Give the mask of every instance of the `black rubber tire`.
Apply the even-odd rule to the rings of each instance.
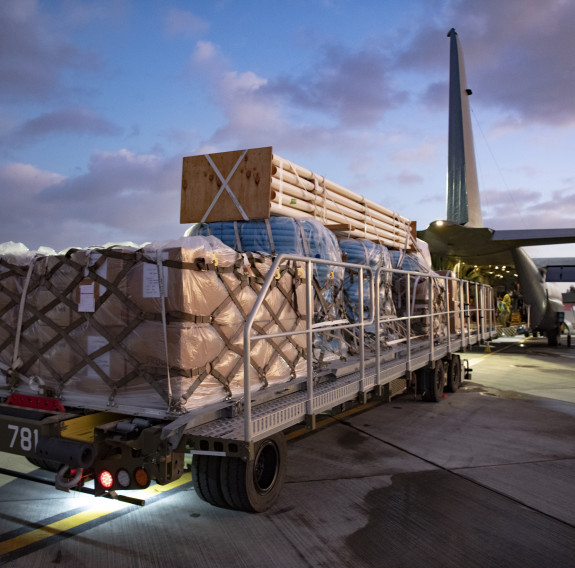
[[[427,402],[439,402],[441,399],[443,394],[445,381],[445,367],[442,361],[437,361],[433,369],[426,369],[425,376],[425,391],[422,398]]]
[[[63,465],[52,460],[45,459],[41,458],[26,458],[29,462],[39,468],[52,472],[58,472]]]
[[[548,344],[550,346],[555,347],[559,345],[560,344],[561,330],[559,327],[547,332]]]
[[[279,496],[284,482],[287,462],[287,449],[284,435],[280,433],[256,443],[254,450],[255,457],[253,461],[245,461],[240,458],[223,458],[221,470],[221,486],[224,498],[231,508],[245,512],[260,513],[269,509],[275,502]]]
[[[461,360],[459,355],[453,355],[447,363],[447,382],[445,390],[448,392],[452,393],[456,393],[461,383],[462,372],[461,371]]]
[[[415,384],[415,394],[419,394],[423,395],[425,393],[427,386],[427,378],[426,380],[427,368],[421,368],[413,373]]]
[[[226,508],[229,506],[223,494],[220,481],[221,477],[220,475],[223,458],[219,456],[201,455],[194,455],[192,461],[192,480],[194,488],[199,497],[210,504],[222,508]]]

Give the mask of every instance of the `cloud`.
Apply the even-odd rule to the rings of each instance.
[[[167,13],[164,20],[164,27],[167,34],[173,36],[179,35],[184,36],[193,37],[205,32],[210,28],[209,23],[191,12],[177,9],[170,9]]]
[[[329,151],[354,159],[361,153],[370,151],[378,134],[374,127],[385,111],[400,103],[406,95],[392,88],[391,82],[387,83],[386,59],[381,52],[369,49],[349,51],[340,46],[323,49],[317,60],[309,64],[310,73],[300,76],[264,77],[251,70],[235,70],[217,45],[208,41],[198,41],[189,63],[189,75],[194,82],[201,81],[208,86],[209,104],[216,105],[224,121],[199,147],[197,153],[269,145],[272,140],[274,148],[291,156],[312,152]]]
[[[470,0],[447,3],[442,20],[453,24],[458,32],[464,53],[468,83],[483,105],[495,107],[505,114],[520,127],[526,120],[557,126],[575,123],[575,106],[566,102],[566,95],[575,91],[575,74],[572,63],[572,55],[575,51],[575,36],[572,31],[575,14],[575,3],[562,0],[550,0],[544,3],[537,0],[485,0],[480,3]],[[397,69],[414,69],[434,76],[440,69],[446,80],[431,82],[423,98],[432,108],[447,101],[447,76],[445,70],[449,61],[446,34],[449,28],[427,23],[413,34],[414,41],[397,59]]]
[[[93,154],[87,174],[66,178],[52,172],[43,171],[26,164],[9,164],[0,168],[0,186],[7,189],[3,194],[3,206],[0,211],[0,241],[21,241],[31,249],[43,245],[60,250],[72,246],[101,245],[109,241],[131,241],[139,243],[152,240],[174,238],[182,234],[184,230],[179,224],[181,157],[164,159],[154,154],[137,154],[124,149],[117,152],[102,152]]]
[[[35,2],[25,0],[21,2],[2,2],[0,9],[0,67],[1,99],[9,101],[44,101],[46,97],[59,91],[62,87],[60,77],[63,70],[71,67],[85,69],[94,68],[96,61],[93,55],[81,52],[58,31],[58,27],[49,16],[38,11]]]
[[[202,151],[221,144],[241,142],[245,147],[259,144],[264,139],[269,140],[272,132],[278,132],[285,128],[286,124],[281,115],[281,109],[275,97],[261,91],[268,81],[251,71],[240,72],[230,69],[230,64],[214,43],[199,40],[190,59],[190,73],[195,79],[197,75],[202,76],[207,82],[212,104],[217,104],[226,124],[216,130],[210,138],[203,143]]]
[[[25,144],[45,136],[58,133],[79,134],[87,134],[99,136],[116,135],[121,133],[121,129],[111,122],[99,116],[93,111],[86,108],[74,107],[46,113],[29,120],[13,130],[10,134],[10,144]]]
[[[47,187],[57,185],[63,181],[64,177],[58,174],[39,169],[32,165],[21,163],[10,163],[0,167],[0,186],[2,190],[2,207],[0,207],[0,242],[11,241],[25,241],[28,235],[37,231],[42,224],[44,215],[50,216],[50,209],[40,205],[38,198],[42,191]]]
[[[61,183],[66,178],[58,174],[38,169],[34,165],[19,163],[12,163],[0,166],[0,185],[7,190],[3,192],[3,206],[0,210],[5,221],[11,214],[10,207],[24,196],[26,197],[38,195],[43,188]]]
[[[438,141],[428,142],[407,148],[405,148],[391,152],[389,158],[391,162],[400,163],[434,163],[438,158]]]
[[[572,187],[570,190],[559,190],[546,194],[536,191],[521,189],[509,191],[488,190],[482,192],[481,196],[483,208],[484,225],[497,229],[553,228],[566,228],[575,226],[575,192]]]
[[[310,66],[306,74],[295,77],[284,76],[271,80],[264,90],[285,99],[298,107],[334,116],[342,127],[356,128],[375,124],[381,120],[385,111],[395,108],[407,100],[407,92],[396,89],[390,75],[391,67],[388,57],[379,49],[366,46],[356,51],[351,50],[341,45],[332,45],[324,48],[321,57]]]
[[[402,170],[396,177],[397,183],[402,186],[422,185],[424,181],[423,177],[420,175],[406,170]]]

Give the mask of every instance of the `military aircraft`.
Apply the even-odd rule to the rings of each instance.
[[[449,134],[448,148],[447,219],[432,222],[427,229],[418,232],[418,237],[428,243],[436,268],[449,268],[460,262],[469,265],[500,265],[513,266],[518,277],[524,303],[529,306],[529,331],[546,334],[550,345],[556,345],[559,339],[564,318],[562,296],[554,286],[545,280],[544,275],[521,247],[575,242],[575,228],[568,228],[516,230],[495,230],[483,227],[468,96],[473,93],[467,87],[463,57],[458,36],[454,28],[447,33],[450,40]]]

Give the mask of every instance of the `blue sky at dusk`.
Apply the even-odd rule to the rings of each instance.
[[[271,145],[275,153],[417,221],[420,230],[445,215],[449,41],[445,34],[455,26],[463,47],[469,84],[484,224],[493,228],[575,227],[575,174],[572,155],[575,144],[575,33],[575,2],[560,0],[405,0],[401,2],[386,0],[212,0],[138,0],[2,0],[0,10],[0,241],[22,242],[32,249],[42,245],[58,249],[120,241],[144,242],[178,237],[187,228],[179,224],[181,167],[183,156]],[[575,256],[575,244],[536,250],[536,256]]]

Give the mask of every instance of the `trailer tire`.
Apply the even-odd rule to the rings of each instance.
[[[227,508],[228,504],[223,494],[220,479],[220,474],[223,458],[219,456],[205,455],[199,455],[195,454],[192,460],[192,480],[194,488],[199,497],[203,500],[214,506],[223,508]]]
[[[458,389],[461,383],[461,360],[459,355],[453,355],[447,364],[447,378],[446,391],[448,392],[455,393]]]
[[[443,393],[445,381],[445,367],[442,361],[437,361],[433,369],[426,369],[424,376],[425,378],[425,390],[423,394],[423,400],[427,402],[438,402],[441,400]]]
[[[255,459],[246,461],[240,458],[229,457],[222,460],[221,477],[221,485],[224,496],[230,508],[246,512],[258,513],[266,511],[272,506],[279,496],[285,477],[287,458],[287,451],[285,437],[280,433],[256,443],[254,449]]]

